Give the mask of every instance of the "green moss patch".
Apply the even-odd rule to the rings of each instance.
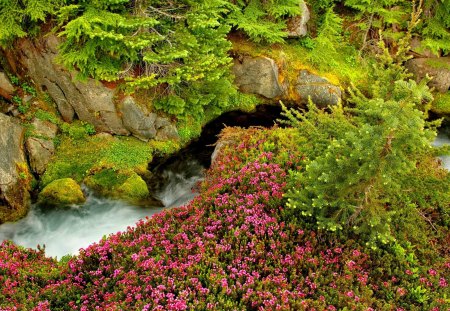
[[[450,92],[446,92],[448,93],[437,95],[432,105],[432,106],[431,110],[437,114],[442,115],[446,115],[450,116]]]
[[[133,201],[137,200],[138,201],[146,199],[149,195],[149,191],[147,187],[146,183],[138,174],[134,174],[128,178],[117,190],[120,197],[128,200]]]
[[[134,201],[147,198],[149,194],[144,180],[151,174],[147,169],[148,163],[152,161],[154,154],[163,155],[171,154],[181,148],[177,142],[163,142],[151,141],[147,143],[131,137],[116,137],[103,135],[90,136],[75,140],[68,135],[63,135],[53,160],[42,177],[41,186],[45,186],[56,180],[63,178],[71,178],[79,183],[84,182],[90,188],[101,195]]]
[[[41,192],[38,199],[39,203],[49,205],[59,205],[80,204],[86,201],[83,193],[80,187],[76,181],[70,178],[64,178],[62,179],[54,180],[45,187]]]

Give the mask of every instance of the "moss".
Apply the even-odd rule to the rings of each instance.
[[[117,189],[119,197],[133,201],[138,201],[146,199],[149,195],[149,191],[145,182],[140,176],[135,173],[131,176]]]
[[[107,196],[111,196],[114,194],[115,188],[124,183],[128,179],[129,175],[123,172],[119,172],[112,169],[104,169],[97,172],[92,175],[87,176],[84,180],[84,182],[87,186],[95,191],[100,194]]]
[[[444,59],[434,58],[430,58],[426,60],[426,64],[431,67],[437,69],[443,69],[450,70],[450,63]]]
[[[330,62],[324,63],[315,63],[311,61],[311,53],[315,52],[302,45],[301,42],[293,42],[289,44],[275,44],[270,46],[262,45],[237,37],[230,38],[233,45],[232,52],[237,55],[250,56],[254,57],[263,56],[271,58],[275,60],[279,68],[280,74],[280,83],[287,81],[294,81],[297,77],[299,71],[304,69],[321,76],[325,78],[335,85],[348,86],[352,83],[358,86],[365,86],[368,82],[368,78],[367,73],[370,68],[370,61],[365,61],[361,58],[357,56],[357,52],[350,46],[346,46],[342,47],[338,58],[333,60],[332,65]],[[295,99],[293,94],[289,94]]]
[[[432,106],[431,110],[435,113],[439,115],[446,115],[450,116],[450,91],[444,94],[438,94],[432,104]]]
[[[68,178],[64,178],[53,181],[49,184],[40,192],[38,200],[39,204],[54,205],[60,205],[79,204],[84,202],[85,198],[82,192],[80,187],[74,179]]]
[[[151,141],[147,143],[131,137],[117,137],[101,135],[84,137],[80,139],[74,139],[64,134],[53,160],[42,177],[41,186],[45,186],[55,180],[63,178],[71,178],[79,183],[83,182],[99,194],[105,196],[135,201],[148,196],[148,190],[143,179],[147,179],[151,173],[148,170],[148,164],[153,158],[153,154],[167,155],[179,150],[180,146],[178,142],[163,142]]]
[[[123,170],[127,170],[136,171],[140,173],[147,170],[147,165],[152,159],[152,155],[153,151],[149,144],[133,138],[125,137],[127,138],[90,136],[77,140],[72,139],[67,136],[62,136],[60,144],[56,152],[54,159],[49,165],[45,173],[42,178],[42,185],[44,186],[54,180],[62,178],[69,177],[81,183],[86,176],[94,174],[104,169],[112,169],[116,171]]]

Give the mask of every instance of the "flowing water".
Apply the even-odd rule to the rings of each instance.
[[[6,239],[14,241],[18,245],[34,248],[45,245],[46,254],[60,258],[67,254],[77,254],[80,248],[86,247],[92,243],[98,241],[105,235],[124,230],[141,219],[159,212],[166,208],[183,205],[193,199],[195,195],[195,187],[202,178],[203,168],[199,163],[193,160],[188,160],[173,164],[161,172],[162,183],[154,196],[163,202],[164,207],[149,207],[135,206],[122,201],[98,197],[87,191],[87,199],[84,204],[61,208],[48,208],[34,204],[26,217],[15,223],[7,223],[0,226],[0,242]]]
[[[31,210],[25,218],[17,222],[0,225],[0,240],[9,239],[22,246],[34,248],[45,245],[46,254],[60,258],[67,254],[77,254],[80,248],[86,247],[91,243],[99,241],[103,236],[123,230],[132,225],[140,219],[150,216],[167,208],[184,205],[195,197],[195,187],[203,177],[204,166],[190,156],[186,159],[173,161],[158,172],[158,182],[153,190],[156,198],[162,201],[165,207],[149,207],[135,206],[122,201],[100,198],[87,191],[87,200],[85,204],[62,208],[46,208],[41,206],[33,205]],[[450,144],[450,138],[441,133],[434,142],[435,147]],[[443,156],[441,159],[444,167],[450,170],[450,156]]]
[[[437,146],[450,145],[450,137],[444,134],[445,133],[440,133],[437,137],[433,144],[433,145]],[[448,156],[441,156],[442,164],[446,169],[450,171],[450,155],[446,155]]]

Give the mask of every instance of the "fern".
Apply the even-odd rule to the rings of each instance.
[[[0,45],[5,46],[11,43],[14,39],[27,36],[29,29],[36,26],[36,22],[45,21],[48,15],[54,13],[56,7],[62,2],[58,0],[26,0],[22,1],[16,0],[0,0],[0,20],[2,21],[2,25],[0,28]]]
[[[240,0],[235,4],[229,6],[231,11],[226,18],[228,23],[247,34],[252,41],[259,42],[275,43],[283,42],[287,36],[286,27],[286,17],[295,16],[301,14],[300,9],[300,2],[303,0],[277,0],[271,1],[249,0],[244,1]]]
[[[423,45],[434,53],[438,55],[441,50],[444,55],[450,53],[450,0],[433,1],[429,0],[425,2],[425,8],[427,15],[423,22],[424,23],[421,32],[423,39]]]
[[[342,46],[342,20],[333,10],[333,8],[328,8],[324,13],[318,35],[314,40],[314,47],[308,55],[308,58],[313,64],[320,65],[326,64],[331,67],[336,66],[336,59],[340,57],[338,49]]]

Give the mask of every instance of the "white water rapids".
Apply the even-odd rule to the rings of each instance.
[[[199,163],[190,161],[181,166],[184,171],[175,171],[181,167],[179,166],[172,170],[168,169],[162,173],[166,182],[155,196],[162,201],[165,207],[150,207],[134,206],[123,201],[100,198],[89,192],[86,201],[83,205],[77,205],[61,208],[49,208],[33,205],[26,217],[14,223],[7,223],[0,226],[0,242],[6,239],[11,240],[17,244],[26,247],[35,248],[39,245],[45,246],[46,255],[60,258],[67,254],[77,254],[80,248],[84,248],[94,242],[98,242],[103,236],[120,231],[124,231],[127,227],[135,224],[138,220],[162,211],[163,209],[186,204],[195,197],[196,193],[192,191],[202,178],[203,167]]]

